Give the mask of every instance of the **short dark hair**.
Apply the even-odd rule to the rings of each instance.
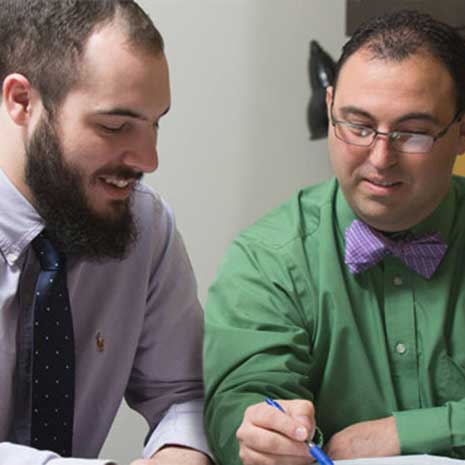
[[[128,42],[135,48],[139,47],[154,54],[162,53],[164,48],[163,39],[149,17],[134,0],[0,0],[0,80],[1,84],[10,73],[22,73],[39,92],[46,108],[52,110],[61,102],[80,77],[80,61],[87,40],[93,31],[110,23],[117,17],[123,19],[128,37]]]
[[[361,49],[365,49],[377,59],[401,61],[421,52],[428,52],[442,63],[448,70],[455,84],[456,101],[457,111],[465,110],[465,39],[450,26],[434,19],[429,15],[413,10],[402,10],[396,12],[376,17],[361,25],[342,49],[342,53],[336,65],[336,71],[334,85],[335,89],[339,74],[343,66],[350,56]]]

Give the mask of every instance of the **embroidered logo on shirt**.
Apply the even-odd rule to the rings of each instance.
[[[105,347],[105,341],[100,332],[97,332],[96,337],[95,335],[96,341],[96,345],[97,349],[99,352],[103,352]]]

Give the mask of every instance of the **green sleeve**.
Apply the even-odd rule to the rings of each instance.
[[[210,289],[205,311],[204,376],[206,392],[205,411],[205,426],[210,445],[219,463],[223,465],[239,465],[238,446],[235,434],[242,420],[245,409],[250,405],[263,401],[266,396],[281,399],[314,399],[308,388],[308,378],[310,359],[310,324],[305,317],[301,302],[311,300],[305,283],[296,274],[296,267],[287,261],[284,249],[270,251],[258,244],[249,244],[244,240],[237,240],[230,247],[216,280]]]
[[[418,453],[420,450],[422,453],[443,454],[455,456],[459,458],[465,458],[465,417],[465,398],[460,401],[449,402],[442,406],[430,408],[410,410],[398,412],[394,412],[394,415],[399,436],[401,451],[402,454]]]

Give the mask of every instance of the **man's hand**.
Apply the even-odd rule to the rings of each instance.
[[[169,446],[159,450],[151,459],[140,459],[131,463],[131,465],[212,465],[213,463],[206,455],[199,451],[179,446]]]
[[[315,425],[313,404],[305,400],[278,401],[287,413],[283,413],[265,403],[261,403],[250,406],[245,412],[243,420],[236,434],[240,448],[239,454],[243,465],[307,465],[309,461],[309,456],[305,440],[314,434]]]
[[[338,460],[368,457],[378,457],[400,455],[400,448],[398,435],[394,417],[388,417],[381,419],[357,423],[350,426],[333,435],[325,448],[326,453],[334,460]]]

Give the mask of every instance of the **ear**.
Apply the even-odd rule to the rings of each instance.
[[[334,89],[333,86],[328,86],[326,89],[326,100],[327,112],[328,120],[332,119],[331,118],[331,105],[332,107]]]
[[[33,105],[33,89],[28,79],[24,76],[17,73],[8,75],[4,80],[2,91],[2,102],[8,114],[13,122],[18,125],[24,126],[28,124],[31,118]]]
[[[460,120],[459,123],[459,141],[457,154],[462,156],[465,152],[465,115],[463,115]]]

